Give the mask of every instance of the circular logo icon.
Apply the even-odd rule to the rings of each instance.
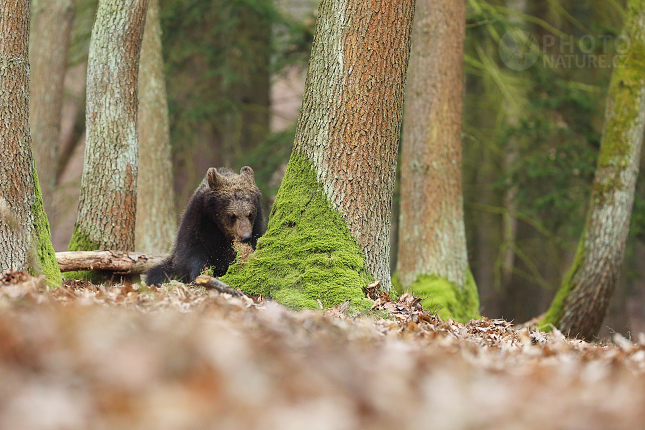
[[[502,61],[509,68],[517,71],[521,71],[526,69],[533,65],[537,61],[539,54],[539,48],[536,37],[530,33],[519,29],[509,31],[504,34],[500,40],[499,47],[499,54]]]

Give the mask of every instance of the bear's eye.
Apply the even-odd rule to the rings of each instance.
[[[231,214],[230,213],[229,218],[231,221],[235,221],[237,217],[235,214]]]

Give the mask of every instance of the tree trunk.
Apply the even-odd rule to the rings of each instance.
[[[74,0],[33,0],[32,21],[30,40],[30,66],[31,72],[30,101],[30,118],[33,149],[46,210],[51,216],[53,207],[53,195],[56,179],[58,145],[60,144],[60,131],[62,111],[63,83],[66,69],[72,23],[74,15]]]
[[[418,0],[412,36],[412,50],[409,70],[403,131],[403,143],[401,165],[401,208],[399,238],[398,276],[404,289],[410,289],[426,298],[423,306],[440,306],[439,315],[465,321],[477,316],[479,304],[476,287],[468,266],[463,210],[461,124],[462,117],[463,67],[466,10],[464,1],[454,0],[431,1]]]
[[[396,0],[385,2],[355,0],[335,1],[323,0],[320,7],[301,111],[292,156],[274,204],[267,233],[260,241],[257,250],[244,265],[234,266],[223,280],[234,288],[238,286],[254,294],[265,294],[295,308],[302,307],[332,306],[352,298],[357,305],[364,296],[362,288],[376,278],[386,290],[390,288],[389,243],[392,201],[406,70],[409,54],[409,41],[414,5],[412,0]]]
[[[139,78],[139,106],[138,110],[139,152],[139,164],[135,240],[137,250],[148,252],[170,252],[176,232],[176,217],[174,203],[174,194],[168,119],[168,112],[161,46],[161,33],[158,0],[149,0],[146,22],[141,51]]]
[[[92,32],[88,64],[86,120],[87,138],[77,220],[69,246],[69,250],[84,250],[107,249],[130,251],[134,249],[137,173],[138,165],[137,110],[137,87],[139,56],[148,0],[101,0]]]
[[[53,248],[50,239],[49,223],[45,214],[32,151],[29,127],[29,69],[28,46],[30,15],[30,5],[29,0],[4,1],[0,6],[0,124],[0,188],[0,271],[29,269],[33,273],[42,273],[46,275],[48,284],[52,286],[60,285],[61,275],[55,260]]]
[[[611,82],[607,101],[605,125],[587,219],[574,261],[540,326],[548,330],[551,324],[567,335],[591,339],[598,332],[606,313],[618,276],[622,262],[629,224],[645,124],[645,38],[645,0],[629,0],[627,20],[623,34],[630,42],[628,51],[618,56]]]

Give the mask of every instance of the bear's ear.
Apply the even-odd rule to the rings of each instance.
[[[209,187],[213,190],[223,187],[225,184],[225,178],[218,173],[216,169],[211,167],[207,172],[207,180]]]
[[[249,180],[249,181],[254,183],[254,172],[252,168],[248,166],[243,166],[240,171],[240,175],[243,176]]]

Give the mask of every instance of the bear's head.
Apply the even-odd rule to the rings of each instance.
[[[245,166],[240,171],[239,175],[227,169],[221,169],[209,168],[207,175],[207,183],[210,189],[209,194],[209,212],[212,219],[228,239],[234,242],[249,243],[252,239],[254,224],[259,211],[260,199],[260,192],[255,183],[254,173],[251,167]]]

